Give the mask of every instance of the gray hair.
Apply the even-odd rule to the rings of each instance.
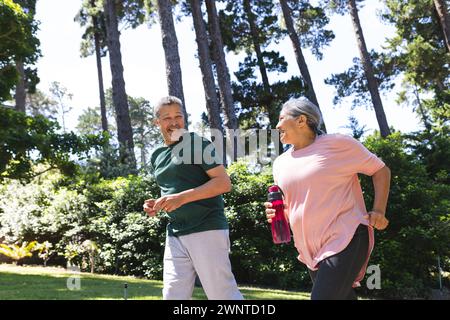
[[[322,116],[319,108],[313,103],[305,97],[297,98],[298,99],[293,98],[289,100],[283,104],[282,109],[288,115],[294,118],[296,118],[302,115],[306,116],[307,120],[307,124],[311,130],[312,130],[318,135],[324,134],[323,133],[320,128],[322,124]]]
[[[181,110],[183,113],[184,115],[183,109],[183,105],[182,101],[178,98],[174,96],[165,96],[159,100],[154,109],[154,114],[156,118],[159,118],[160,114],[160,110],[163,106],[175,104],[179,105]]]

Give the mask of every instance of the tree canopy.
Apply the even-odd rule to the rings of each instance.
[[[8,108],[0,107],[0,140],[2,143],[0,147],[0,181],[6,178],[11,179],[20,179],[26,181],[39,174],[34,171],[34,167],[39,164],[43,164],[47,166],[47,170],[58,168],[65,174],[74,175],[76,168],[75,156],[78,161],[88,158],[91,149],[99,148],[106,141],[100,136],[89,135],[80,137],[72,132],[68,133],[58,133],[59,125],[55,122],[53,122],[40,115],[32,117]]]
[[[11,99],[11,91],[15,86],[19,76],[15,66],[15,61],[20,59],[27,64],[32,64],[36,61],[40,54],[39,49],[39,41],[36,36],[37,24],[33,19],[33,14],[31,11],[27,12],[18,4],[11,0],[1,0],[0,3],[0,102]],[[37,76],[35,72],[28,70],[30,82],[37,84]]]

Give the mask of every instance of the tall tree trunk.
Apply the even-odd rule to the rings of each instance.
[[[232,95],[231,82],[229,72],[226,61],[225,53],[216,6],[215,0],[206,0],[206,4],[210,34],[212,45],[213,55],[215,63],[219,88],[219,92],[222,104],[225,123],[225,128],[232,130],[226,134],[225,145],[224,151],[227,152],[227,139],[230,139],[231,146],[230,153],[231,161],[237,161],[238,153],[238,146],[239,140],[235,131],[239,126],[233,99]],[[224,159],[226,162],[226,155]]]
[[[254,14],[251,9],[251,5],[250,0],[244,0],[243,3],[245,13],[246,13],[250,28],[251,36],[253,44],[254,49],[257,57],[257,62],[261,75],[264,88],[267,92],[271,92],[270,84],[269,83],[267,71],[265,66],[263,57],[260,45],[259,36],[260,32],[256,25],[256,18]]]
[[[26,81],[25,77],[24,64],[22,60],[17,60],[16,63],[16,69],[19,75],[19,79],[16,85],[15,98],[15,108],[16,110],[21,112],[25,112],[26,92]]]
[[[190,0],[194,26],[198,48],[199,59],[205,93],[206,105],[208,112],[208,117],[211,128],[218,129],[223,132],[222,120],[220,116],[220,107],[217,95],[209,49],[209,43],[206,28],[201,9],[201,0]]]
[[[166,76],[169,95],[178,97],[183,102],[183,110],[185,117],[186,129],[188,122],[188,115],[186,110],[182,80],[182,74],[178,46],[178,42],[173,20],[171,0],[157,0],[158,13],[161,30],[162,42],[165,55],[166,72]]]
[[[272,92],[268,77],[267,70],[264,61],[259,39],[260,37],[260,32],[256,24],[256,18],[251,8],[251,0],[243,0],[244,11],[247,17],[250,28],[250,31],[254,50],[256,54],[257,60],[257,64],[260,71],[261,76],[264,90],[264,95],[262,103],[268,114],[271,127],[274,129],[278,121],[278,116],[275,111],[272,105]]]
[[[223,49],[224,47],[221,33],[219,23],[215,0],[206,0],[206,4],[208,16],[208,21],[210,28],[210,36],[212,43],[213,55],[215,62],[220,96],[221,98],[224,113],[225,125],[228,129],[238,129],[238,123],[232,95],[231,83],[228,69],[225,56]]]
[[[141,137],[141,145],[142,143],[140,150],[140,154],[141,168],[144,168],[146,164],[146,147],[144,141],[145,141],[145,137],[144,130],[142,130]]]
[[[145,147],[142,147],[140,151],[141,153],[141,168],[144,168],[146,163],[146,154]]]
[[[413,87],[415,98],[416,98],[417,108],[418,112],[422,119],[422,121],[427,132],[431,132],[432,126],[430,122],[423,106],[422,103],[420,96],[419,91],[416,85],[414,85],[414,89]]]
[[[286,0],[279,0],[282,9],[283,15],[288,33],[292,43],[298,66],[299,66],[301,76],[306,84],[306,94],[307,98],[317,106],[321,112],[320,108],[315,92],[309,71],[307,64],[303,55],[300,42],[299,37],[295,29],[292,17],[291,10]],[[321,129],[326,132],[325,122],[323,121]]]
[[[118,140],[120,144],[120,152],[121,162],[129,164],[134,170],[136,167],[136,161],[134,153],[134,148],[133,135],[129,113],[129,109],[125,87],[125,83],[123,75],[123,69],[120,45],[120,34],[118,28],[118,23],[115,5],[117,3],[113,0],[105,0],[105,12],[109,58],[112,78],[113,103],[115,108],[118,134]]]
[[[450,20],[446,3],[446,1],[442,0],[434,0],[434,4],[440,21],[441,27],[443,31],[445,42],[447,49],[450,53]]]
[[[98,22],[98,18],[96,16],[92,16],[93,25],[94,29],[94,42],[96,57],[97,70],[98,76],[99,90],[100,106],[101,116],[102,132],[108,132],[108,127],[106,109],[106,105],[104,89],[102,69],[100,42],[98,30],[99,26]],[[91,6],[95,6],[94,0],[91,0]]]
[[[244,3],[244,11],[247,16],[248,22],[250,26],[250,31],[252,39],[253,45],[253,49],[255,50],[259,71],[261,72],[261,76],[263,84],[265,90],[269,93],[271,92],[266,66],[264,63],[264,59],[261,50],[261,46],[259,40],[259,30],[256,24],[256,19],[255,15],[252,10],[250,2],[252,0],[244,0],[243,5]]]
[[[19,59],[14,62],[16,62],[16,69],[19,75],[19,79],[16,88],[15,97],[14,95],[15,103],[15,110],[26,113],[26,99],[27,89],[26,78],[25,74],[24,61]],[[24,9],[26,10],[27,14],[31,15],[34,21],[36,5],[36,0],[31,1],[14,1],[17,3]]]
[[[382,137],[387,137],[390,133],[390,131],[382,103],[379,92],[378,87],[377,81],[375,77],[370,58],[366,45],[361,26],[358,14],[358,10],[356,5],[355,0],[349,0],[348,5],[354,28],[356,36],[358,46],[363,67],[368,84],[369,90],[373,104],[380,131]]]

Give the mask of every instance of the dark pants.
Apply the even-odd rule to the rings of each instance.
[[[321,261],[318,266],[318,270],[314,271],[309,270],[313,285],[311,296],[311,300],[356,300],[357,298],[352,285],[364,264],[367,258],[369,242],[368,226],[359,225],[349,245],[342,251],[337,254],[327,258]]]

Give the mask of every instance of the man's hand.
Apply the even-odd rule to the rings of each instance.
[[[186,201],[185,197],[181,194],[173,194],[171,195],[163,196],[155,201],[153,209],[157,212],[161,210],[165,211],[169,213],[177,209],[187,202]]]
[[[389,221],[385,216],[383,213],[375,211],[370,211],[367,216],[366,219],[368,219],[370,225],[374,227],[375,229],[379,230],[383,230],[388,226],[389,222]]]
[[[153,199],[149,199],[144,201],[143,209],[150,217],[154,217],[158,211],[154,210],[155,201],[157,201]]]

